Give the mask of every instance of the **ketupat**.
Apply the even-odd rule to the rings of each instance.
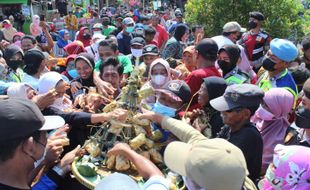
[[[142,133],[140,134],[133,139],[129,141],[129,144],[132,149],[136,150],[141,146],[144,144],[145,144],[146,140],[145,134]]]
[[[129,160],[125,158],[125,157],[121,155],[117,155],[116,158],[115,165],[115,169],[118,171],[125,171],[129,169],[130,168],[130,164]]]
[[[163,163],[163,160],[162,155],[155,149],[153,148],[149,150],[150,156],[152,161],[156,164]]]

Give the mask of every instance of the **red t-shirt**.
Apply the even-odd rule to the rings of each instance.
[[[153,40],[156,42],[157,42],[158,46],[158,48],[162,48],[160,47],[164,44],[162,43],[166,41],[169,39],[169,35],[168,33],[162,25],[158,24],[157,27],[153,27],[156,29],[156,33]]]
[[[219,71],[217,70],[215,66],[211,66],[206,68],[194,70],[185,80],[185,81],[189,86],[190,87],[192,96],[200,89],[202,82],[203,84],[203,79],[207,77],[214,76],[222,77]],[[189,110],[190,111],[195,107],[200,107],[194,104],[198,104],[198,95],[196,95],[191,104],[191,106]]]

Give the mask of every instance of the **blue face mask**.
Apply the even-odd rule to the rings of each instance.
[[[154,104],[152,111],[155,111],[153,112],[158,113],[166,116],[173,117],[177,114],[176,113],[177,110],[173,108],[166,106],[162,104],[158,101]]]
[[[127,27],[126,30],[127,33],[132,33],[134,31],[134,27],[133,26],[131,27]]]

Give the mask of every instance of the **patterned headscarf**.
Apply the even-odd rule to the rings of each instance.
[[[309,162],[310,154],[310,148],[302,146],[286,146],[278,144],[274,150],[274,154],[273,163],[269,167],[266,173],[265,179],[264,190],[310,190],[310,160]]]

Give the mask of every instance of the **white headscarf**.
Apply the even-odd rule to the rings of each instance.
[[[38,85],[38,90],[39,94],[43,94],[48,92],[50,89],[55,88],[58,82],[64,79],[62,77],[59,73],[51,71],[44,74],[40,77]]]
[[[61,74],[51,71],[53,72],[48,72],[42,75],[40,78],[38,85],[39,94],[43,94],[49,92],[49,90],[50,90],[56,87],[56,86],[60,81],[64,81],[64,80]],[[64,111],[69,108],[70,108],[72,104],[69,100],[65,101],[66,98],[64,96],[62,97],[57,98],[51,106],[61,110]]]
[[[28,99],[27,90],[28,88],[32,88],[30,86],[24,83],[13,83],[7,90],[7,95],[11,98],[15,98]]]

